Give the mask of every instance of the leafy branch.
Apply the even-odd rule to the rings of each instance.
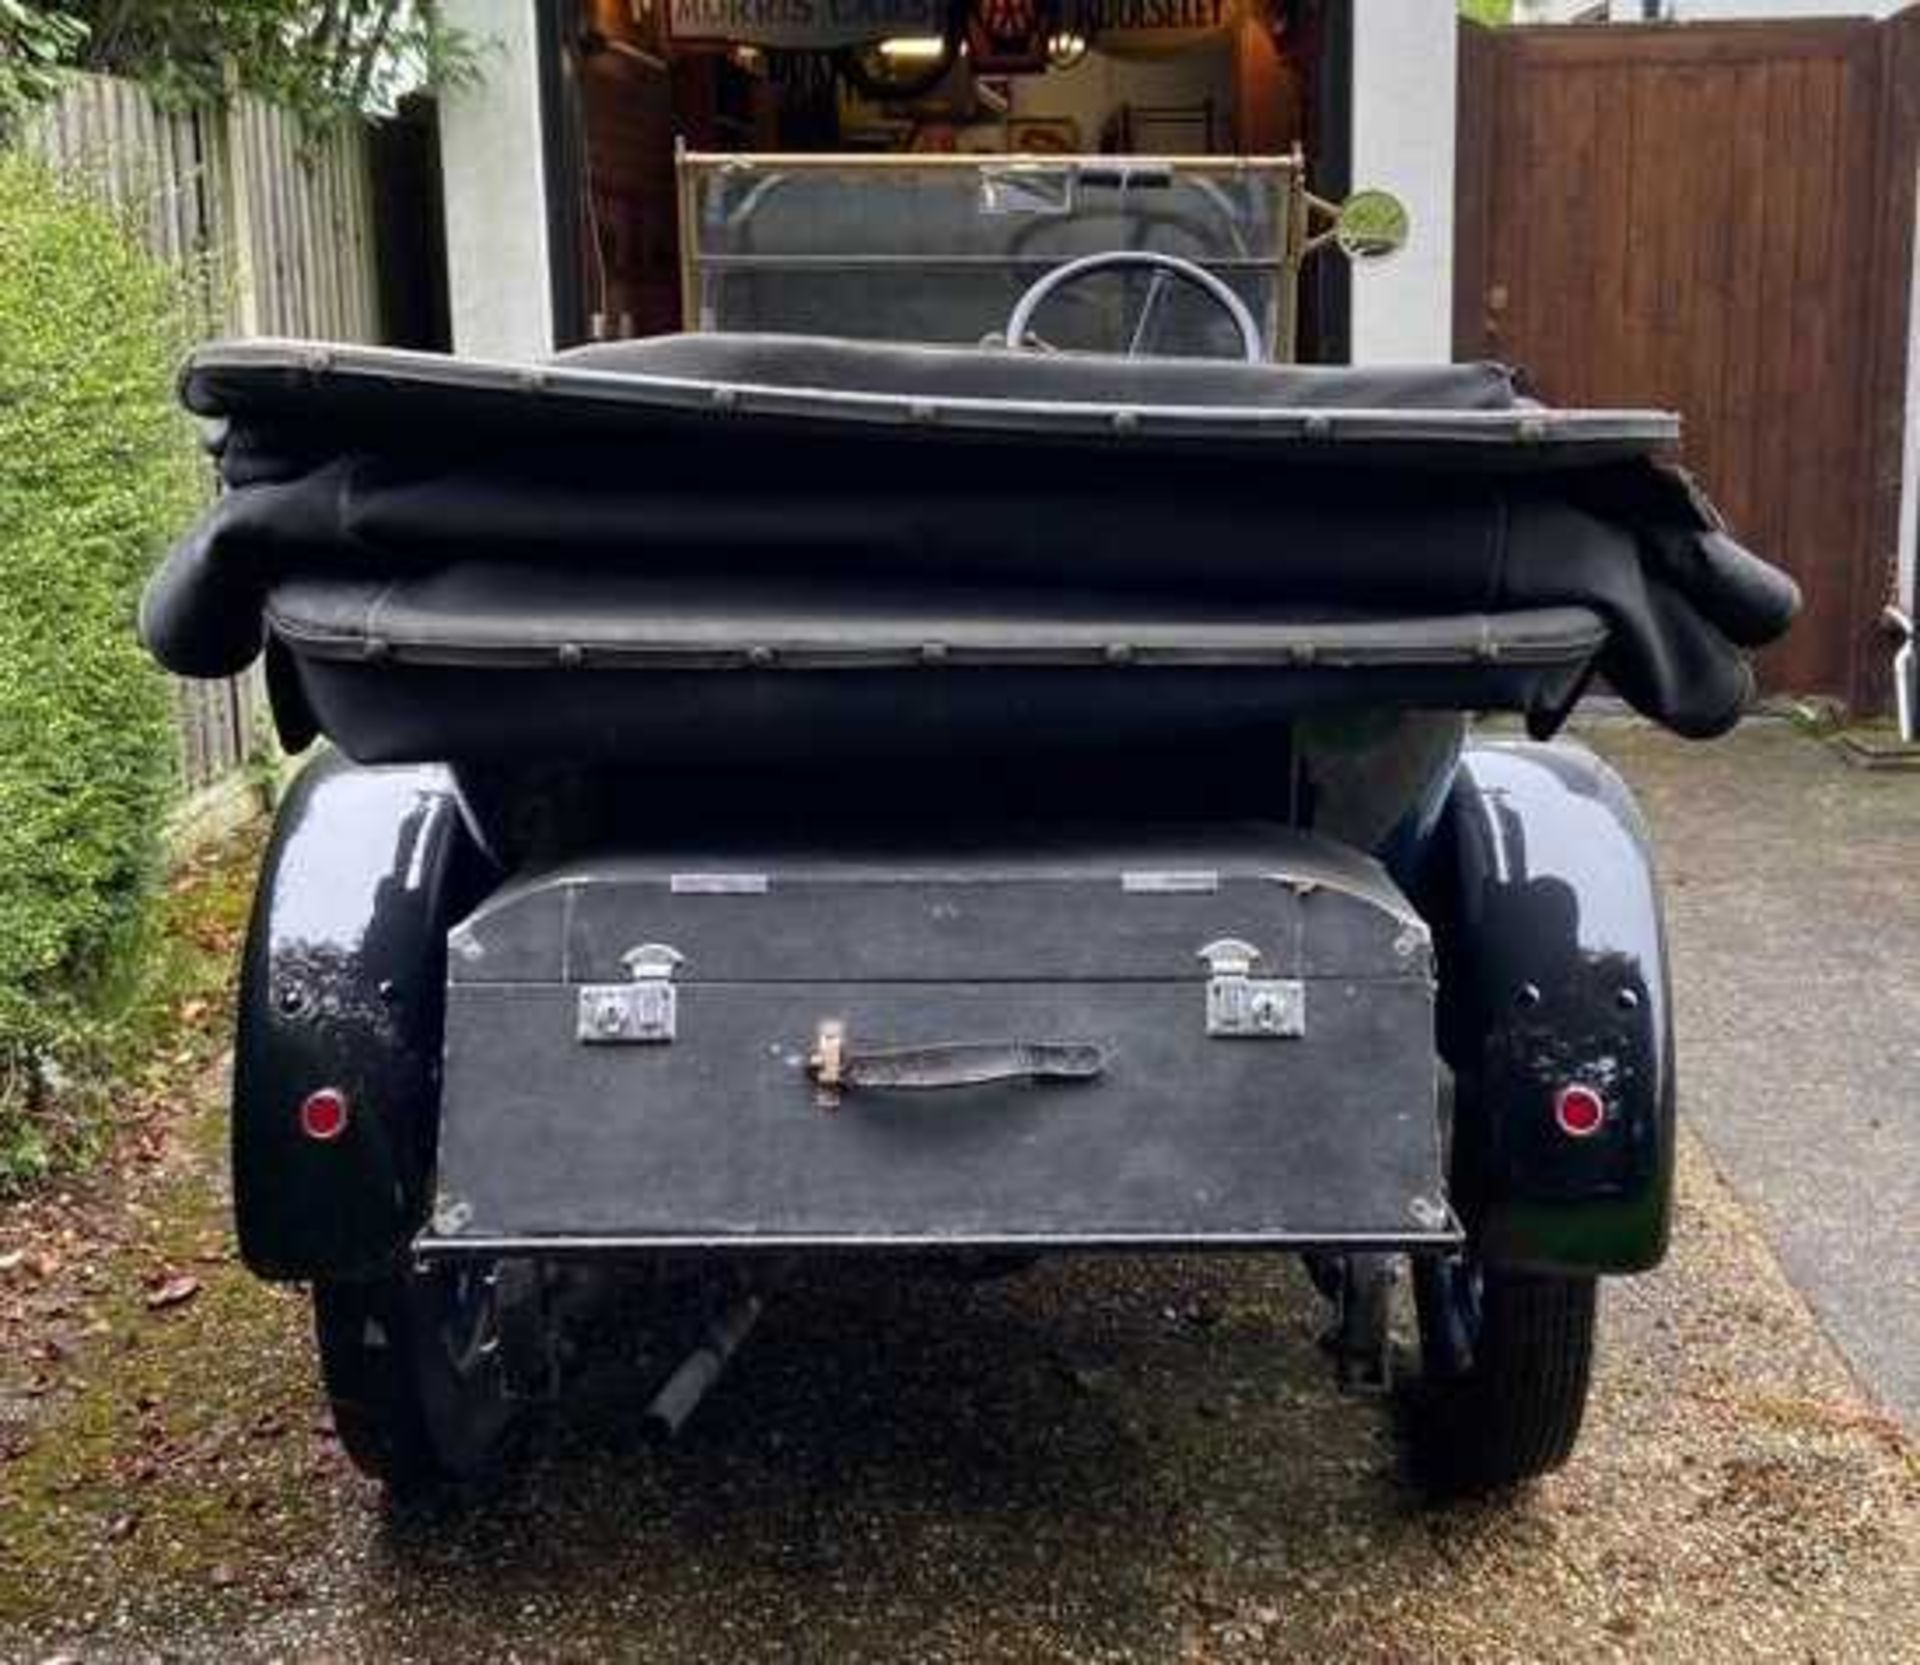
[[[215,101],[233,85],[292,111],[311,127],[324,127],[342,118],[388,116],[408,92],[467,83],[477,74],[478,54],[468,37],[443,23],[430,0],[0,0],[0,122],[51,91],[61,66],[137,79],[163,101],[184,104]]]
[[[89,33],[83,20],[28,4],[23,0],[0,0],[0,143],[10,137],[28,110],[57,90],[60,66],[75,59],[83,50]]]

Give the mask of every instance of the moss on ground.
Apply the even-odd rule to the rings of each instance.
[[[25,1438],[0,1465],[0,1617],[28,1630],[127,1612],[182,1599],[200,1616],[265,1596],[246,1551],[265,1534],[297,1566],[302,1543],[319,1539],[345,1477],[308,1370],[305,1294],[258,1284],[233,1257],[224,1178],[231,986],[257,863],[257,832],[202,855],[177,872],[168,888],[128,1032],[143,1043],[124,1058],[117,1097],[130,1127],[162,1116],[164,1145],[148,1172],[109,1159],[86,1209],[124,1217],[133,1229],[89,1247],[98,1298],[43,1297],[50,1312],[80,1302],[88,1319],[77,1345],[61,1346],[29,1399]]]

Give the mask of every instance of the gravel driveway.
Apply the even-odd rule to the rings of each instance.
[[[1698,1141],[1684,1143],[1676,1252],[1660,1274],[1608,1288],[1599,1379],[1588,1432],[1574,1464],[1518,1501],[1431,1514],[1406,1489],[1391,1406],[1340,1397],[1316,1342],[1321,1308],[1294,1267],[1252,1259],[1124,1258],[1053,1262],[1000,1283],[966,1286],[823,1265],[784,1294],[679,1444],[661,1452],[640,1439],[632,1383],[605,1374],[536,1434],[527,1460],[494,1494],[439,1513],[393,1516],[344,1463],[312,1388],[302,1299],[256,1285],[225,1255],[218,1068],[213,1066],[156,1169],[108,1199],[77,1196],[31,1215],[33,1241],[63,1244],[112,1202],[119,1235],[62,1252],[90,1267],[78,1285],[28,1258],[14,1263],[15,1344],[41,1326],[31,1369],[0,1355],[0,1402],[22,1413],[0,1431],[0,1658],[851,1660],[1891,1660],[1920,1657],[1920,1470],[1907,1435],[1861,1388]],[[28,1228],[0,1209],[0,1256]]]
[[[1673,947],[1682,1078],[1689,1109],[1715,1160],[1759,1217],[1791,1276],[1871,1389],[1913,1426],[1920,1426],[1920,772],[1863,772],[1791,724],[1755,721],[1714,746],[1692,747],[1641,723],[1609,724],[1588,734],[1632,780],[1656,832]]]

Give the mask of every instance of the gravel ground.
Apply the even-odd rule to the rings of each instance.
[[[1588,734],[1631,779],[1655,829],[1672,936],[1683,1085],[1695,1123],[1723,1171],[1759,1217],[1790,1275],[1870,1387],[1912,1427],[1920,1426],[1920,909],[1920,773],[1860,771],[1826,745],[1785,722],[1753,722],[1713,746],[1690,746],[1644,724],[1610,724]]]
[[[1591,1426],[1573,1465],[1517,1502],[1430,1514],[1405,1487],[1390,1408],[1337,1395],[1315,1341],[1318,1305],[1292,1267],[1249,1260],[1127,1259],[1051,1264],[999,1284],[967,1287],[822,1270],[785,1295],[678,1447],[660,1453],[638,1438],[628,1384],[604,1380],[536,1435],[527,1463],[492,1494],[435,1514],[394,1515],[344,1465],[311,1398],[300,1307],[225,1267],[55,1412],[7,1495],[0,1594],[23,1618],[0,1632],[0,1658],[655,1659],[983,1660],[1448,1659],[1890,1660],[1920,1657],[1920,1470],[1900,1428],[1865,1401],[1749,1220],[1690,1141],[1675,1258],[1657,1276],[1611,1288]]]
[[[1408,1490],[1391,1406],[1340,1397],[1316,1342],[1321,1308],[1293,1266],[1250,1259],[1124,1258],[1053,1262],[999,1283],[969,1286],[822,1265],[784,1293],[678,1446],[655,1451],[638,1436],[634,1384],[606,1372],[534,1435],[526,1461],[490,1494],[434,1513],[394,1514],[345,1464],[313,1391],[301,1298],[254,1284],[224,1249],[219,1060],[210,1057],[165,1158],[0,1218],[0,1660],[139,1659],[1143,1660],[1920,1660],[1920,1469],[1907,1434],[1863,1392],[1699,1142],[1684,1142],[1676,1250],[1659,1274],[1609,1286],[1589,1430],[1572,1465],[1516,1501],[1431,1513]]]

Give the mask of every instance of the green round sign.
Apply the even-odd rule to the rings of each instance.
[[[1356,260],[1372,260],[1390,256],[1404,247],[1410,234],[1410,221],[1406,206],[1396,197],[1385,190],[1363,190],[1352,195],[1339,207],[1335,222],[1334,233],[1337,244],[1346,255]]]

